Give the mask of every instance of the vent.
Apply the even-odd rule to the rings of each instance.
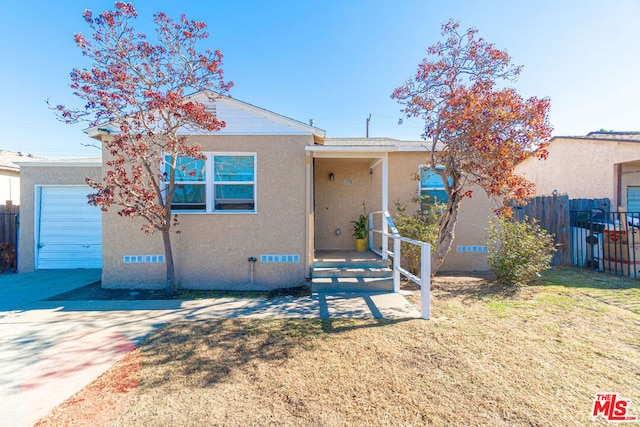
[[[129,263],[164,263],[164,255],[131,255],[123,257],[123,262],[128,264]]]
[[[457,252],[462,253],[486,253],[487,251],[487,247],[485,246],[457,246]]]
[[[270,254],[266,255],[261,255],[260,260],[263,263],[295,263],[300,262],[300,256],[293,254]]]
[[[210,113],[215,116],[217,116],[217,103],[213,102],[208,106],[206,107],[206,111]]]

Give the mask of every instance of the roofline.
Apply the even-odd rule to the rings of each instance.
[[[90,159],[80,160],[53,160],[41,161],[19,162],[15,163],[22,167],[26,166],[49,167],[97,167],[102,166],[102,162],[99,158],[94,160]]]
[[[326,131],[322,129],[288,117],[243,101],[224,95],[219,95],[223,100],[228,102],[240,104],[254,110],[256,110],[266,114],[276,120],[293,126],[299,129],[309,131],[315,136],[321,138],[326,138]]]
[[[590,136],[555,136],[551,138],[550,142],[556,139],[563,139],[584,140],[607,141],[622,142],[639,143],[640,140],[636,139],[614,138],[610,138],[602,137],[602,138]]]
[[[316,145],[312,146],[306,146],[304,150],[312,152],[343,152],[348,153],[359,152],[357,153],[366,152],[373,152],[377,153],[384,152],[422,152],[431,151],[426,147],[404,146],[362,146],[358,145],[348,146],[335,146]]]
[[[223,100],[223,102],[229,102],[237,104],[242,108],[258,111],[265,114],[273,119],[301,130],[310,132],[315,138],[324,139],[326,136],[326,131],[320,128],[306,124],[302,122],[254,105],[231,97],[227,95],[217,94],[217,97]],[[89,137],[100,140],[102,136],[114,133],[109,128],[109,123],[95,126],[83,130]],[[196,96],[204,93],[204,91],[188,94],[186,98],[196,97]],[[215,135],[215,132],[210,134]]]

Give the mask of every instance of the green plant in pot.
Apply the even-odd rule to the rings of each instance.
[[[368,230],[367,226],[368,221],[368,217],[361,213],[357,221],[350,221],[354,224],[352,236],[356,238],[356,252],[365,252],[367,249],[367,244]]]

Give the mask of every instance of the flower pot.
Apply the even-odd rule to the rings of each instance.
[[[367,239],[365,238],[361,239],[356,239],[356,251],[359,252],[366,252],[367,248]]]

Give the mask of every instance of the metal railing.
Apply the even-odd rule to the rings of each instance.
[[[393,260],[393,289],[396,293],[400,291],[400,275],[404,276],[420,286],[421,292],[421,315],[422,319],[430,319],[430,289],[431,251],[428,243],[407,238],[400,235],[391,216],[388,211],[377,211],[369,214],[369,220],[368,224],[369,232],[369,249],[386,260],[391,256]],[[420,277],[416,276],[405,269],[401,267],[401,245],[403,242],[409,244],[416,245],[421,248]],[[375,219],[374,215],[380,215],[379,229],[375,228]],[[393,250],[389,251],[389,238],[393,239]],[[376,247],[376,236],[380,235],[380,246]]]
[[[640,212],[609,212],[596,208],[588,211],[571,211],[571,256],[572,264],[579,266],[614,274],[636,278],[640,278]]]

